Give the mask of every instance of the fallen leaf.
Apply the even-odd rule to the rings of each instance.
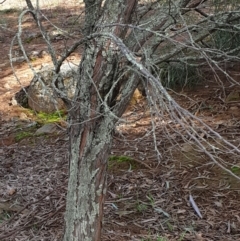
[[[201,233],[195,233],[196,241],[204,241],[204,240]]]
[[[16,193],[16,189],[15,188],[12,188],[8,189],[8,193],[7,191],[8,195],[10,195],[11,196]]]
[[[177,212],[177,214],[181,214],[186,212],[186,210],[184,209],[179,209]]]
[[[193,208],[199,217],[202,218],[201,212],[200,211],[192,196],[191,194],[189,197],[189,200]]]
[[[218,207],[222,207],[223,206],[221,202],[217,201],[215,201],[214,204]]]
[[[193,149],[192,145],[191,145],[187,143],[183,144],[183,146],[181,147],[181,151],[184,152],[191,152]]]

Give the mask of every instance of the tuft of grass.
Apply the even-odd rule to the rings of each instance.
[[[0,224],[11,218],[11,213],[7,211],[3,210],[0,214]]]
[[[154,199],[154,198],[151,193],[150,193],[146,196],[149,201],[151,206],[154,207],[155,200]]]
[[[136,208],[138,212],[143,213],[148,209],[148,206],[146,204],[142,203],[141,203],[137,201],[136,206]]]
[[[240,32],[232,29],[225,29],[221,30],[217,30],[212,36],[213,47],[220,50],[224,51],[228,51],[233,50],[239,47],[240,43]]]
[[[169,222],[166,223],[168,230],[172,232],[174,229],[173,225]]]
[[[201,80],[202,76],[201,72],[196,67],[187,65],[187,64],[176,63],[173,63],[169,64],[165,64],[162,66],[160,66],[160,78],[163,85],[165,87],[173,89],[179,88],[189,87],[193,87]]]

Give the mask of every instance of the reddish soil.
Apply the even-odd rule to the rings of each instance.
[[[18,107],[9,106],[11,99],[15,93],[19,91],[19,87],[28,85],[33,77],[33,73],[26,61],[22,61],[23,54],[16,40],[15,40],[11,49],[10,44],[18,30],[18,17],[22,10],[11,8],[7,10],[3,10],[0,12],[2,21],[6,24],[1,28],[0,39],[2,47],[0,51],[1,58],[0,63],[1,78],[0,95],[0,100],[1,104],[0,111],[4,119],[8,119],[14,116],[19,116],[24,110]],[[30,63],[36,70],[40,69],[42,64],[51,63],[51,58],[48,52],[47,46],[40,35],[39,30],[32,20],[31,15],[27,14],[22,19],[22,31],[21,38],[26,52],[30,59]],[[67,8],[62,7],[52,8],[54,7],[43,8],[42,13],[56,26],[70,33],[76,31],[76,29],[81,27],[81,19],[78,15],[81,11],[81,4],[77,7],[70,4],[74,1],[70,1]],[[57,32],[54,26],[50,25],[46,19],[43,19],[42,23],[48,33],[50,33],[55,52],[59,55],[63,49],[71,45],[76,39],[64,36]],[[68,61],[77,62],[80,58],[80,50],[77,50],[72,56],[68,58]],[[12,58],[17,60],[12,62],[12,69],[9,58],[10,48],[11,50]],[[41,53],[34,57],[34,52]],[[13,70],[18,78],[17,80],[13,74]],[[80,38],[80,34],[74,34]],[[72,27],[73,22],[76,24]]]
[[[131,123],[119,125],[114,138],[114,144],[111,152],[112,158],[109,162],[107,199],[105,203],[102,240],[135,240],[182,241],[186,240],[209,241],[235,241],[240,240],[240,182],[225,172],[216,165],[203,153],[196,148],[192,139],[185,143],[182,139],[183,128],[170,120],[168,116],[163,120],[159,120],[156,128],[157,146],[162,155],[161,160],[157,160],[157,153],[154,149],[149,111],[145,111],[146,102],[142,100],[141,102],[129,108],[124,117]],[[38,127],[33,125],[35,117],[27,110],[19,106],[13,105],[12,98],[21,87],[28,85],[33,75],[26,62],[14,63],[14,68],[21,83],[16,81],[10,66],[8,55],[11,41],[17,29],[17,17],[19,12],[1,12],[1,17],[8,24],[8,28],[1,32],[0,40],[2,47],[0,51],[1,56],[0,107],[0,240],[42,240],[46,241],[61,240],[63,232],[63,217],[65,206],[65,197],[67,190],[68,166],[68,139],[66,131],[60,127],[58,132],[50,135],[38,136],[34,134]],[[221,74],[217,74],[226,86],[222,88],[217,82],[214,75],[206,71],[204,81],[198,84],[192,89],[185,89],[172,94],[179,103],[210,126],[233,144],[239,147],[240,139],[240,98],[237,94],[232,98],[233,93],[240,93],[240,88],[229,84],[227,78]],[[25,46],[28,53],[32,51],[48,50],[41,37],[29,38],[28,32],[33,33],[39,32],[31,20],[31,16],[25,16],[23,23]],[[75,8],[58,8],[43,10],[53,23],[62,28],[68,29],[67,22],[80,11]],[[240,166],[239,157],[231,152],[227,153],[218,153],[236,175],[240,174]],[[44,63],[50,63],[50,55],[31,59],[31,64],[37,69]],[[66,44],[70,45],[75,39],[60,39],[53,41],[55,49],[59,52]],[[239,83],[240,63],[228,69],[228,73]],[[200,210],[202,218],[198,216],[188,201],[191,194]],[[80,57],[80,49],[70,57],[69,61],[77,62]],[[13,49],[17,54],[19,50],[18,45],[14,45]],[[47,28],[52,29],[47,21],[43,21]],[[218,145],[222,148],[220,141]]]

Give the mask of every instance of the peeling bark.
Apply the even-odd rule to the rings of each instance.
[[[70,163],[67,202],[65,218],[65,230],[64,241],[71,241],[75,240],[88,241],[99,241],[101,238],[101,232],[104,200],[106,193],[106,182],[107,162],[112,142],[112,133],[115,127],[116,122],[126,108],[133,92],[138,82],[131,77],[129,81],[124,80],[125,76],[120,77],[122,65],[120,59],[123,58],[113,42],[110,39],[100,38],[90,39],[86,45],[79,69],[77,87],[75,96],[72,107],[69,112],[69,132],[70,140],[69,155]],[[123,0],[119,1],[106,1],[104,6],[106,14],[99,16],[98,23],[111,22],[127,23],[131,18],[132,13],[137,1],[133,0]],[[111,32],[122,39],[126,33],[126,29],[116,26],[115,28],[100,30],[95,29],[97,19],[91,20],[92,12],[98,12],[100,0],[94,5],[94,1],[85,1],[86,6],[94,8],[88,10],[86,14],[86,27],[85,32],[86,36],[94,32]],[[124,90],[116,83],[117,79],[124,86]],[[121,93],[125,99],[116,100]]]

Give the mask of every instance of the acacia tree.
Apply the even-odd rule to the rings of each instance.
[[[106,183],[107,161],[112,142],[112,134],[119,119],[126,109],[134,91],[140,82],[145,87],[150,107],[159,117],[167,113],[175,121],[185,128],[186,132],[211,159],[227,171],[231,172],[218,161],[219,156],[211,154],[206,148],[206,144],[212,147],[199,133],[194,124],[197,120],[204,128],[201,132],[221,140],[222,150],[231,150],[239,155],[239,150],[216,133],[199,119],[179,106],[168,93],[161,83],[161,70],[165,64],[178,63],[194,66],[208,63],[212,69],[217,69],[227,75],[222,67],[222,63],[227,60],[232,59],[239,61],[239,46],[229,48],[215,45],[214,34],[218,31],[228,31],[233,37],[239,32],[239,26],[240,12],[234,2],[228,2],[223,9],[223,2],[216,7],[215,0],[155,0],[149,1],[127,0],[106,1],[98,0],[85,0],[84,26],[82,30],[83,38],[64,51],[61,59],[57,58],[49,37],[42,24],[39,17],[42,14],[37,4],[36,8],[27,0],[29,9],[22,13],[21,18],[27,11],[32,14],[46,42],[53,61],[56,74],[53,81],[56,91],[65,102],[68,108],[69,122],[69,175],[67,201],[65,219],[64,241],[81,240],[100,240],[104,198],[106,194]],[[77,49],[81,44],[84,49],[78,69],[77,84],[74,98],[70,100],[66,97],[63,82],[59,72],[61,64],[71,53]],[[18,39],[21,47],[24,52],[21,42],[21,32],[18,32]],[[232,77],[228,76],[233,83]],[[156,153],[160,158],[160,153]]]

